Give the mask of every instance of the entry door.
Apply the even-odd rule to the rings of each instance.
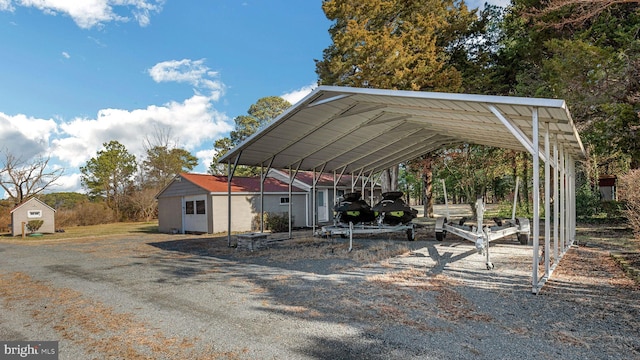
[[[208,231],[208,226],[206,210],[206,198],[205,194],[200,196],[188,196],[184,198],[183,210],[184,216],[184,232],[207,233]]]
[[[319,189],[316,193],[316,200],[317,212],[318,222],[325,222],[329,221],[328,212],[329,208],[327,202],[328,204],[328,189]]]

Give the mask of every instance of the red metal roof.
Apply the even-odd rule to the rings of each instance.
[[[309,171],[299,171],[296,175],[296,179],[310,186],[312,185],[313,176],[313,172]],[[320,186],[333,186],[333,173],[323,173],[319,178],[317,185]],[[340,178],[340,180],[337,184],[338,186],[347,187],[351,187],[351,183],[353,176],[345,174]],[[287,170],[279,170],[288,176],[290,172]],[[358,186],[361,184],[358,182]],[[315,175],[318,176],[318,174]]]
[[[210,192],[228,192],[228,181],[226,176],[220,176],[205,174],[181,173],[180,176],[184,179]],[[260,177],[245,177],[233,176],[231,186],[231,192],[260,192]],[[288,184],[272,178],[267,178],[264,183],[264,192],[288,192]],[[305,191],[294,186],[291,192],[303,192]]]

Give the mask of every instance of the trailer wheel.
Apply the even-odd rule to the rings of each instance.
[[[442,241],[444,240],[446,236],[446,232],[442,231],[444,232],[436,232],[435,234],[437,242],[438,241]]]
[[[518,240],[521,245],[528,245],[529,241],[529,235],[527,234],[518,234],[517,236]]]
[[[406,233],[407,235],[407,240],[410,241],[415,241],[415,233],[414,229],[407,229]]]

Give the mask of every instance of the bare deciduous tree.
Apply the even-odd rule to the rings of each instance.
[[[164,128],[156,127],[155,132],[152,138],[146,137],[143,146],[147,157],[142,162],[142,167],[140,187],[154,187],[159,190],[170,182],[179,172],[192,170],[197,166],[198,162],[197,158],[187,151],[177,147],[178,140],[171,137],[171,129],[167,127]]]
[[[16,155],[7,149],[0,151],[0,161],[2,161],[0,171],[0,185],[8,195],[11,200],[18,204],[35,195],[43,191],[57,180],[65,172],[62,168],[53,170],[49,168],[50,156],[40,156],[30,159],[24,159]]]
[[[149,221],[155,217],[157,209],[157,203],[155,196],[159,190],[156,188],[142,188],[138,190],[131,193],[128,199],[131,207],[134,213],[135,219],[140,220]]]

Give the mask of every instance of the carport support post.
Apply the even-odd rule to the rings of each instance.
[[[332,210],[335,209],[336,206],[338,202],[337,201],[337,175],[335,169],[333,172],[333,198]],[[335,215],[332,211],[332,216],[334,225],[336,224],[335,217]]]
[[[545,278],[550,277],[550,259],[551,225],[550,195],[550,150],[549,127],[549,122],[544,122],[544,140],[545,162],[544,166],[545,178],[545,234],[544,254],[545,266]]]
[[[516,217],[517,206],[518,198],[519,184],[520,178],[519,176],[516,176],[516,181],[514,193],[513,202],[512,215],[511,220],[514,221],[515,221]]]
[[[560,166],[560,174],[559,178],[560,182],[560,193],[559,197],[560,203],[560,207],[559,211],[561,228],[560,231],[560,242],[563,249],[563,254],[567,250],[566,233],[566,228],[567,224],[566,219],[566,183],[567,185],[565,166],[565,160],[564,147],[560,146],[560,158],[559,162]]]
[[[335,208],[338,204],[337,185],[338,183],[342,178],[346,169],[346,165],[342,170],[338,176],[336,172],[334,169],[333,176],[333,187],[334,199],[333,197],[334,203],[332,209],[336,209]],[[335,213],[333,216],[333,222],[335,226],[336,222]]]
[[[236,168],[242,152],[240,152],[236,157],[232,167],[231,160],[228,161],[228,172],[227,176],[228,180],[227,188],[228,192],[228,236],[227,234],[228,242],[228,247],[231,247],[231,190],[231,184],[232,178]]]
[[[289,168],[289,177],[290,175],[288,190],[289,201],[288,206],[289,235],[289,239],[293,238],[292,237],[292,205],[293,201],[292,196],[292,185],[295,178],[302,162],[300,161],[297,166],[294,172],[292,169],[290,165]]]
[[[317,184],[320,179],[324,173],[326,165],[326,163],[319,169],[317,177],[316,174],[316,168],[313,169],[312,195],[312,224],[313,222],[312,229],[312,234],[315,234],[316,230],[317,220],[318,215],[317,212]],[[328,207],[328,204],[324,205]],[[328,198],[327,201],[328,202]]]
[[[260,232],[263,233],[264,231],[264,183],[266,179],[265,175],[264,174],[264,167],[261,163],[260,170],[260,210],[259,214],[260,218]]]
[[[227,176],[228,180],[227,188],[228,192],[228,236],[227,234],[228,242],[228,247],[232,246],[231,245],[231,191],[232,169],[231,163],[229,160],[228,165],[228,172]]]
[[[261,163],[261,172],[260,195],[260,232],[263,233],[264,231],[264,183],[272,166],[275,157],[272,157],[266,169],[264,169],[264,164]]]
[[[312,201],[312,234],[315,234],[316,228],[316,197],[316,170],[314,167],[313,172],[312,189],[311,193]]]
[[[571,210],[570,215],[571,219],[570,224],[570,232],[571,236],[570,241],[570,245],[574,243],[575,239],[576,231],[576,208],[575,204],[576,200],[575,177],[575,163],[572,156],[570,154],[569,157],[570,165],[569,163],[570,171],[570,184],[569,182],[571,198],[570,205]]]
[[[565,183],[566,181],[565,190],[565,244],[565,249],[568,249],[571,243],[571,218],[570,214],[571,202],[571,195],[570,197],[571,189],[570,184],[571,180],[570,173],[570,166],[569,155],[567,152],[565,155]]]
[[[288,237],[290,240],[292,237],[292,184],[295,177],[292,172],[291,167],[289,167],[289,174],[288,195],[289,200],[288,205]]]
[[[540,161],[539,150],[539,127],[538,110],[535,106],[532,111],[532,129],[533,133],[532,137],[533,143],[533,187],[532,191],[533,195],[533,238],[532,283],[532,289],[533,293],[538,293],[538,284],[539,246],[539,212],[540,192],[539,159]]]
[[[553,192],[554,190],[553,199],[553,219],[554,223],[553,227],[554,251],[554,263],[559,263],[559,250],[558,252],[559,244],[559,238],[558,240],[559,230],[558,228],[559,224],[559,206],[558,202],[559,194],[559,170],[558,147],[557,136],[554,136],[553,147],[553,155],[555,167],[553,173]]]

